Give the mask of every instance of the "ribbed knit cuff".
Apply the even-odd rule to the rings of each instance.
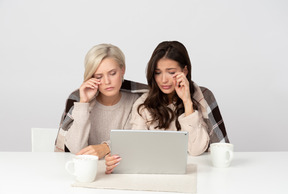
[[[192,127],[193,128],[198,128],[201,123],[200,120],[201,116],[199,112],[196,109],[193,113],[187,116],[185,116],[185,113],[181,114],[178,119],[181,125],[187,125]]]
[[[79,111],[88,110],[89,108],[89,103],[86,103],[74,102],[74,109],[73,110]]]

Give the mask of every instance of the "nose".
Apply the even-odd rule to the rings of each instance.
[[[110,80],[109,76],[103,76],[103,80],[106,85],[110,84]]]
[[[167,76],[167,74],[166,76],[164,72],[162,75],[162,83],[166,83],[168,81]]]

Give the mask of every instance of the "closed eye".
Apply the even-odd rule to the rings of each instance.
[[[116,75],[116,71],[112,71],[111,73],[110,71],[110,75]]]
[[[93,78],[100,79],[103,77],[101,76],[96,76]]]

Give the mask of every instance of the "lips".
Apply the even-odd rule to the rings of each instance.
[[[173,86],[169,85],[162,85],[161,88],[166,90],[171,88]]]
[[[110,91],[114,89],[114,87],[109,87],[104,89],[107,91]]]

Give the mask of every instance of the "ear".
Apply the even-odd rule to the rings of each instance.
[[[121,68],[122,76],[123,77],[125,73],[125,68],[124,66]]]
[[[185,75],[186,76],[187,76],[188,72],[187,66],[185,66],[183,70],[183,72]]]

